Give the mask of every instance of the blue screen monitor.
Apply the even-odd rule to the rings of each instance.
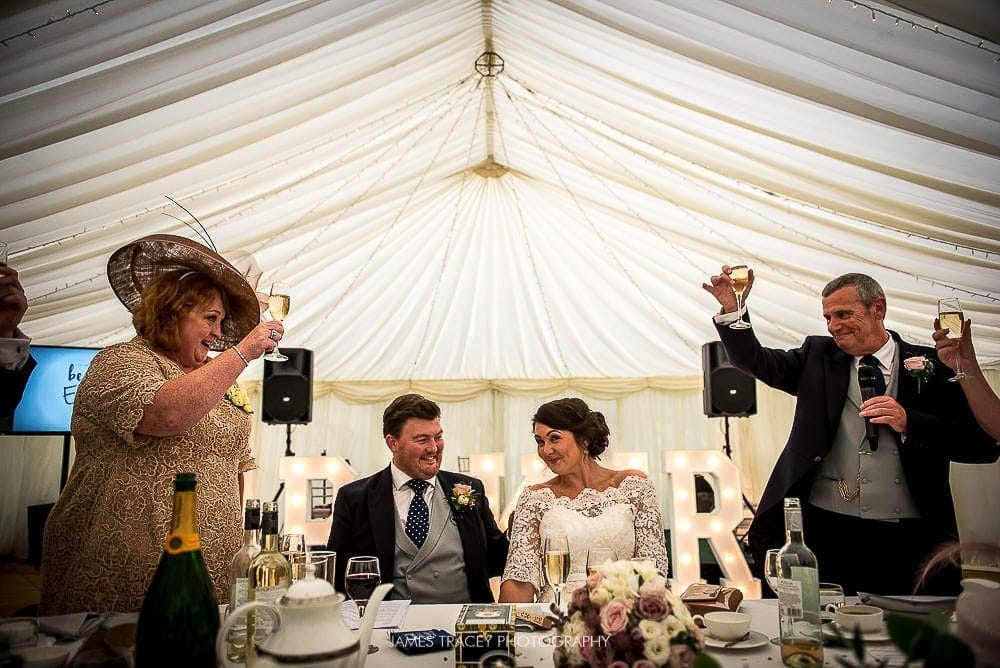
[[[30,345],[30,353],[38,363],[30,376],[21,401],[14,412],[12,428],[8,433],[17,434],[65,434],[70,432],[70,422],[77,388],[92,359],[101,349],[95,348]]]

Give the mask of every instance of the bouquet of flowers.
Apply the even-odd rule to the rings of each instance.
[[[613,668],[650,668],[668,666],[672,668],[691,668],[695,663],[696,654],[704,648],[704,636],[679,598],[668,589],[665,577],[657,572],[652,562],[622,560],[603,564],[587,578],[586,585],[573,592],[565,615],[561,615],[557,627],[553,660],[556,668],[571,666],[599,666]]]

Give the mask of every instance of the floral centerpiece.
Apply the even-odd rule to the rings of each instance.
[[[587,578],[586,584],[573,592],[565,615],[558,612],[560,619],[557,626],[553,659],[555,667],[584,666],[616,668],[650,668],[668,666],[672,668],[692,668],[697,656],[699,665],[717,665],[709,656],[700,653],[706,643],[702,632],[696,625],[680,598],[668,589],[666,579],[655,568],[652,562],[623,560],[603,564]]]

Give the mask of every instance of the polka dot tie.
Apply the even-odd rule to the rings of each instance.
[[[431,484],[422,480],[411,479],[406,483],[413,489],[413,497],[410,504],[404,530],[406,534],[417,547],[421,547],[427,537],[429,526],[429,508],[423,496],[424,490]]]

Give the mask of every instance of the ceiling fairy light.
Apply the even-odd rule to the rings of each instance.
[[[100,14],[98,8],[115,0],[103,0],[87,7],[75,11],[67,9],[64,15],[54,18],[49,18],[45,23],[8,37],[0,39],[0,43],[7,48],[8,42],[18,37],[27,36],[34,38],[36,37],[36,31],[40,30],[46,27],[84,13],[91,12],[96,15]]]
[[[936,34],[984,51],[995,56],[994,62],[1000,63],[1000,51],[987,45],[985,40],[977,37],[972,40],[942,31],[939,22],[929,25],[921,23],[917,20],[898,15],[881,7],[857,0],[842,0],[850,3],[852,10],[862,6],[871,13],[871,22],[877,22],[877,15],[882,15],[894,20],[894,26],[899,26],[901,22],[909,25],[914,29],[920,28]],[[828,5],[832,5],[832,0],[827,0]]]
[[[503,71],[504,67],[504,62],[503,58],[493,51],[485,51],[479,56],[475,62],[475,70],[483,77],[495,77]]]

